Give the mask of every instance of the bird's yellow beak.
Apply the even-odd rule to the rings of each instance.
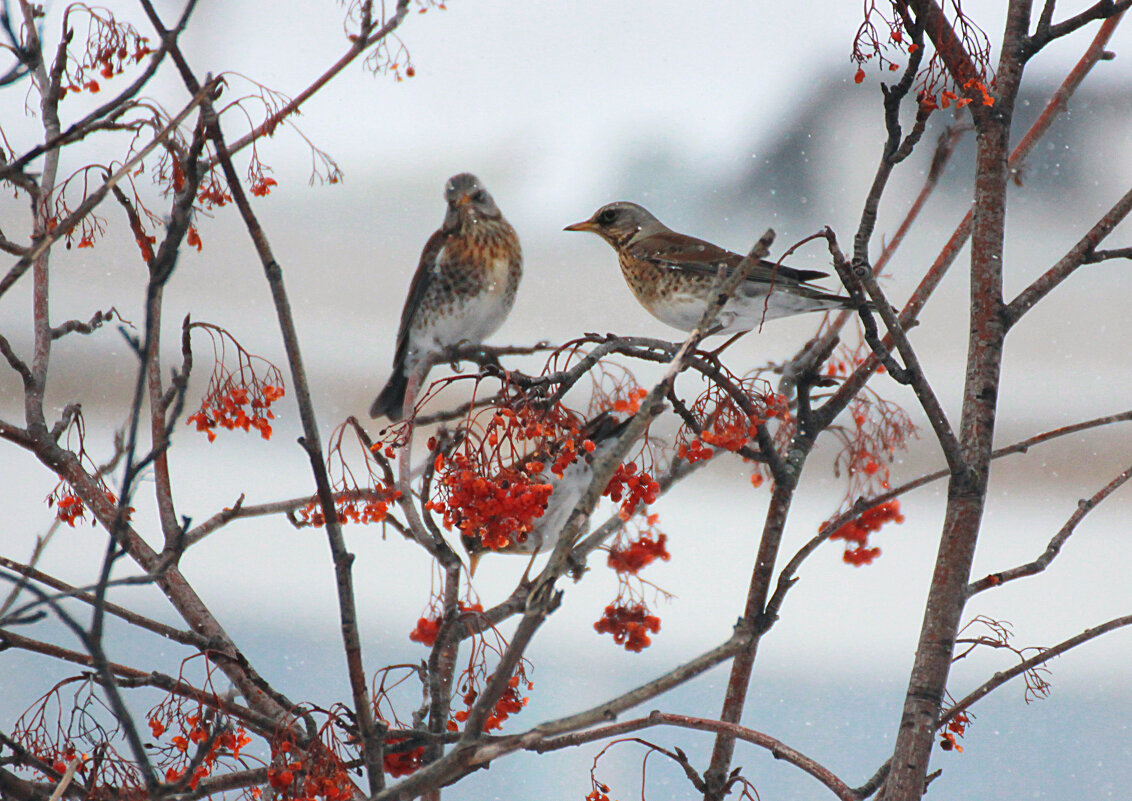
[[[592,220],[587,220],[566,226],[563,230],[566,231],[592,231],[596,226]]]
[[[458,206],[463,206],[469,204],[471,201],[471,194],[463,194],[457,199],[456,204]]]
[[[478,553],[473,555],[469,555],[469,577],[474,577],[477,567],[483,553]]]

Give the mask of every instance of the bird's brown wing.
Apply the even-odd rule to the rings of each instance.
[[[621,435],[632,416],[608,411],[603,411],[585,423],[579,431],[578,439],[589,440],[597,445]]]
[[[403,363],[407,353],[409,336],[415,314],[419,308],[431,284],[437,277],[437,262],[450,234],[441,228],[431,235],[422,251],[418,266],[411,282],[400,320],[396,343],[395,365]]]
[[[727,265],[729,271],[737,267],[743,257],[709,242],[673,232],[664,232],[645,237],[629,246],[630,255],[649,261],[664,267],[685,269],[692,273],[715,276],[721,263]],[[826,277],[828,273],[811,270],[803,270],[782,266],[766,260],[761,260],[749,270],[747,280],[764,283],[777,280],[800,283]]]

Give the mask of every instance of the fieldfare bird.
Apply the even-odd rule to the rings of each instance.
[[[546,507],[522,541],[514,540],[504,548],[492,549],[484,546],[478,533],[461,533],[461,542],[469,557],[469,573],[473,575],[482,556],[487,553],[504,553],[530,555],[531,559],[524,574],[525,579],[536,554],[553,550],[575,507],[588,489],[593,478],[593,465],[615,445],[618,437],[624,430],[632,415],[620,415],[607,411],[598,415],[583,426],[575,438],[577,442],[591,441],[595,447],[590,453],[579,447],[576,459],[564,468],[561,477],[548,473],[548,482],[553,488],[546,502]],[[564,444],[559,441],[549,448],[527,457],[551,463]]]
[[[617,252],[622,273],[635,297],[649,312],[664,323],[684,331],[691,331],[700,321],[721,264],[733,271],[744,257],[705,241],[672,231],[644,208],[631,202],[615,202],[603,206],[588,220],[567,226],[565,231],[592,231],[607,241]],[[717,326],[711,333],[737,333],[758,327],[762,321],[806,312],[855,307],[850,299],[826,292],[806,282],[828,275],[824,272],[794,269],[761,259],[749,271],[746,278],[720,312]]]
[[[409,288],[398,331],[392,376],[369,410],[372,417],[386,416],[395,421],[404,416],[405,395],[411,378],[423,381],[432,365],[443,360],[452,347],[463,344],[477,345],[497,330],[511,310],[522,273],[522,255],[518,236],[476,177],[468,172],[451,177],[444,188],[448,208],[442,225],[427,241]]]

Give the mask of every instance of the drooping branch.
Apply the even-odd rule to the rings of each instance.
[[[945,725],[961,712],[967,709],[994,690],[1015,678],[1082,644],[1109,632],[1132,624],[1132,614],[1112,619],[1107,622],[1089,629],[1054,646],[1042,649],[1035,655],[1018,663],[1007,670],[996,672],[994,676],[954,704],[940,715],[937,727]]]
[[[87,217],[123,179],[130,175],[155,148],[173,134],[214,89],[217,81],[213,80],[199,89],[187,105],[116,171],[102,184],[86,196],[76,209],[43,234],[28,251],[8,272],[0,281],[0,297],[4,294],[54,243],[72,231],[80,221]]]
[[[36,146],[16,159],[0,165],[0,181],[11,180],[31,161],[49,151],[58,149],[83,139],[93,131],[97,122],[105,118],[116,116],[129,107],[129,103],[149,82],[163,61],[169,46],[184,30],[195,8],[197,0],[188,0],[177,24],[168,32],[156,50],[152,52],[144,69],[133,82],[115,97],[107,101],[71,125],[64,131],[46,142]]]
[[[780,573],[774,595],[768,605],[768,615],[777,615],[788,592],[797,580],[796,574],[806,558],[843,526],[859,516],[864,512],[921,487],[949,476],[950,470],[942,469],[905,482],[885,492],[866,498],[858,498],[849,509],[823,524],[819,532],[797,551]],[[1038,434],[1008,446],[997,449],[992,453],[992,459],[998,459],[1012,454],[1025,453],[1033,446],[1058,438],[1114,423],[1132,421],[1132,410],[1120,413],[1101,417],[1062,427]]]
[[[262,736],[271,738],[278,728],[275,721],[229,699],[201,689],[183,680],[156,671],[144,670],[117,663],[109,663],[109,668],[114,675],[116,686],[123,688],[152,687],[185,699],[196,701],[236,717]],[[94,659],[91,655],[27,637],[6,630],[0,632],[0,646],[18,649],[47,656],[53,659],[87,668],[94,667]]]
[[[842,801],[860,801],[861,797],[830,770],[815,760],[775,738],[762,732],[739,725],[703,718],[653,711],[648,716],[550,739],[527,748],[540,753],[571,747],[656,726],[670,726],[719,734],[724,733],[769,751],[774,757],[797,767],[816,779]]]

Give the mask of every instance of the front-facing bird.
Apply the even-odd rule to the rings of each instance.
[[[700,321],[721,266],[725,266],[728,273],[739,265],[743,257],[706,241],[672,231],[644,208],[634,203],[621,201],[604,205],[590,219],[565,227],[566,231],[591,231],[602,237],[617,251],[622,272],[635,297],[649,312],[666,324],[690,332]],[[750,267],[746,278],[719,313],[718,325],[711,333],[737,333],[758,327],[763,321],[810,311],[853,308],[851,299],[828,293],[806,282],[828,275],[820,271],[798,270],[762,260]]]
[[[432,365],[444,359],[446,354],[457,345],[477,345],[497,330],[511,310],[522,273],[522,255],[518,236],[477,178],[468,172],[450,177],[445,187],[447,210],[442,226],[430,237],[423,250],[401,315],[392,375],[370,409],[371,418],[386,416],[396,421],[405,415],[405,396],[411,379],[422,382]]]

